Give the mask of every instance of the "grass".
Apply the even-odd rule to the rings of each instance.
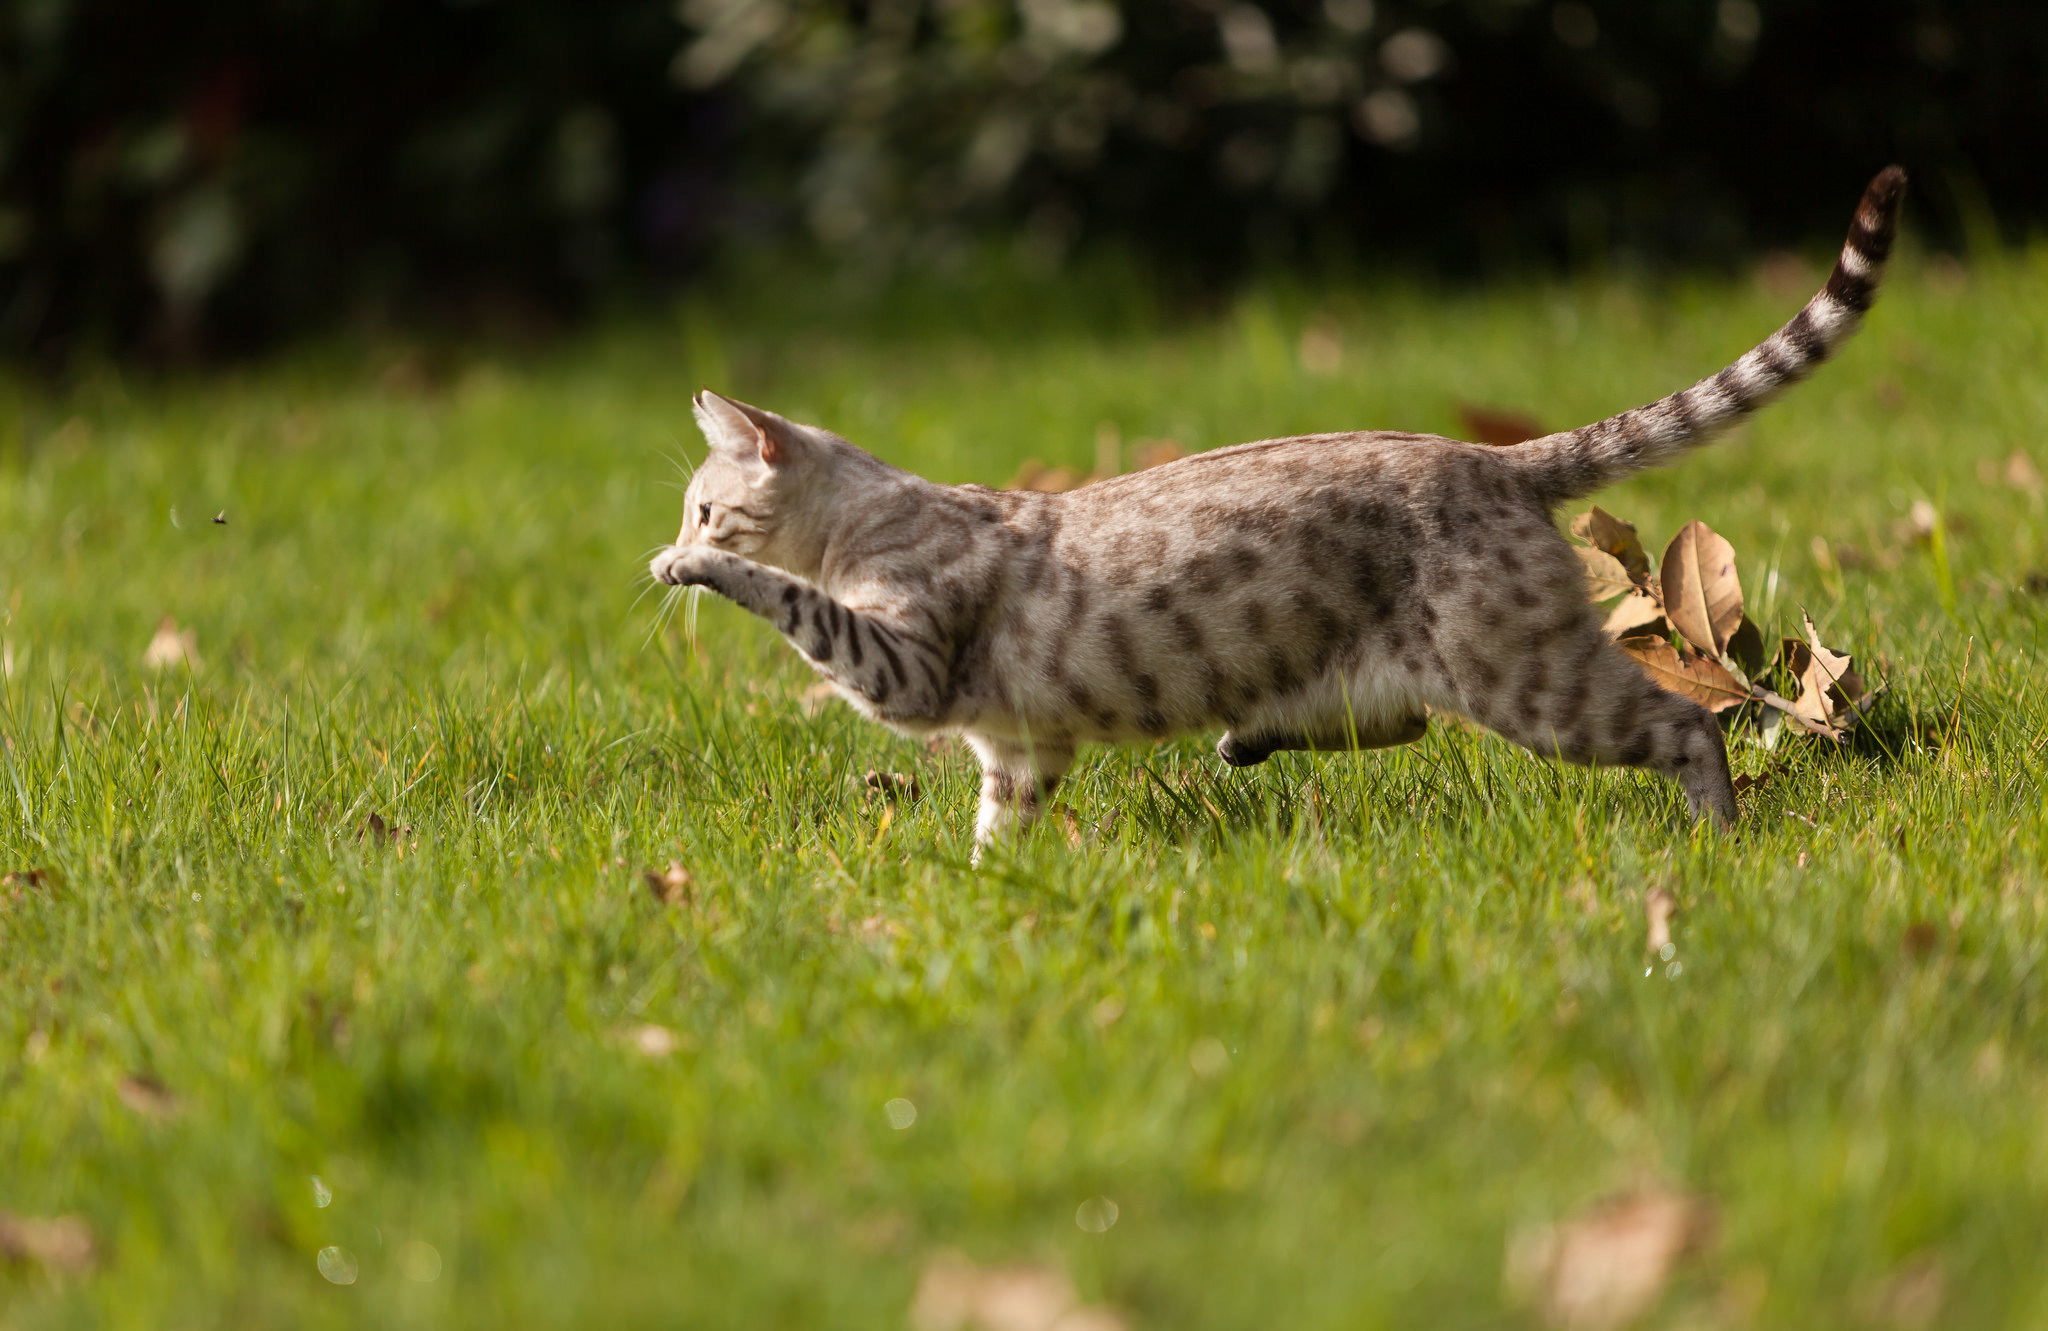
[[[1564,769],[1452,725],[1412,749],[1223,772],[1204,741],[1084,755],[1065,797],[1092,835],[1078,850],[1056,825],[968,870],[973,770],[831,708],[807,716],[795,653],[728,606],[706,604],[694,653],[643,597],[643,559],[678,523],[690,391],[707,383],[823,423],[939,480],[1002,482],[1026,456],[1088,468],[1099,428],[1202,447],[1301,430],[1369,425],[1454,431],[1460,399],[1517,407],[1563,426],[1666,392],[1731,359],[1798,303],[1739,284],[1600,281],[1451,296],[1396,287],[1274,288],[1191,318],[1122,288],[889,303],[713,301],[540,355],[455,351],[400,362],[328,351],[210,380],[150,382],[102,371],[62,391],[0,387],[0,871],[46,871],[0,890],[0,1210],[86,1217],[101,1253],[85,1274],[0,1267],[0,1325],[897,1326],[931,1253],[1055,1261],[1138,1328],[1523,1325],[1500,1285],[1508,1236],[1650,1177],[1715,1199],[1719,1238],[1665,1294],[1673,1325],[1883,1326],[1900,1271],[1938,1272],[1942,1324],[2018,1328],[2048,1320],[2048,915],[2043,607],[2025,579],[2048,563],[2043,499],[1979,474],[2020,447],[2048,464],[2048,250],[1952,268],[1910,261],[1847,356],[1731,441],[1601,498],[1658,544],[1693,517],[1728,535],[1767,637],[1807,610],[1893,683],[1869,733],[1846,753],[1793,744],[1732,837],[1689,830],[1675,789],[1638,774]],[[152,672],[139,659],[162,615],[193,633],[199,664]],[[1645,955],[1644,894],[1676,894],[1673,958]],[[1304,371],[1295,342],[1312,321],[1341,335],[1341,373]],[[1894,535],[1916,499],[1950,517],[1941,554]],[[925,797],[894,806],[864,796],[867,768],[917,773]],[[687,903],[656,903],[641,876],[676,859],[695,877]],[[315,1269],[323,1247],[347,1248],[360,1276],[339,1287]],[[1077,1206],[1101,1196],[1118,1204],[1107,1232],[1078,1228]],[[1861,567],[1817,563],[1811,538],[1862,548]]]

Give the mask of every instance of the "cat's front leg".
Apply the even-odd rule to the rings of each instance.
[[[1041,814],[1043,806],[1073,761],[1073,745],[1024,744],[969,733],[965,737],[983,763],[984,773],[971,862],[978,864],[986,846],[1027,828]]]
[[[833,681],[851,688],[870,704],[878,716],[890,721],[936,721],[941,719],[948,657],[937,645],[874,614],[850,609],[803,579],[730,553],[693,544],[664,548],[649,564],[655,580],[672,586],[704,586],[775,625],[785,637]]]

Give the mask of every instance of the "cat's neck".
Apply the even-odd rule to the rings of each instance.
[[[900,507],[906,494],[942,488],[907,471],[898,469],[849,444],[833,450],[828,466],[820,469],[805,503],[803,520],[786,524],[777,552],[779,566],[831,593],[836,591],[831,574],[845,567],[845,561],[835,558],[835,552],[870,540],[876,515]]]

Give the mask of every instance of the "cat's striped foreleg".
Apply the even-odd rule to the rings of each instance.
[[[982,762],[984,770],[972,859],[978,865],[985,846],[1021,831],[1037,819],[1045,803],[1070,766],[1076,753],[1072,744],[1024,743],[991,737],[970,731],[964,736]]]
[[[875,615],[850,609],[803,579],[727,552],[687,544],[669,547],[653,558],[649,569],[657,581],[673,586],[704,586],[771,623],[823,673],[870,704],[876,714],[887,720],[938,720],[943,710],[947,660],[934,644]]]

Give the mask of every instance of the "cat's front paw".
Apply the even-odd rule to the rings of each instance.
[[[730,556],[702,546],[675,545],[665,548],[654,556],[649,565],[650,573],[657,582],[673,586],[713,585],[714,565]]]

